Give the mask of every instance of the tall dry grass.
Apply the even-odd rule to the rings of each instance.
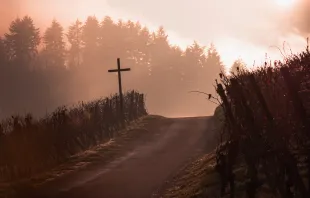
[[[127,123],[142,116],[147,114],[144,95],[134,91],[124,94],[124,117],[121,113],[119,103],[119,96],[117,95],[97,100],[87,103],[82,102],[72,107],[61,106],[52,113],[41,119],[35,119],[29,114],[25,116],[13,116],[3,121],[0,126],[0,181],[10,181],[32,176],[49,170],[58,165],[66,161],[70,156],[86,150],[108,140],[113,137],[113,133],[123,127]]]
[[[278,197],[310,197],[310,130],[309,126],[310,122],[310,53],[307,47],[307,50],[297,55],[292,55],[281,62],[267,63],[262,67],[252,71],[243,70],[239,70],[238,73],[229,77],[221,74],[221,82],[217,83],[217,91],[221,99],[221,105],[225,113],[225,122],[223,130],[223,141],[217,151],[217,169],[221,176],[222,182],[222,195],[229,193],[233,198],[236,190],[236,176],[233,170],[242,163],[245,163],[247,171],[244,176],[245,180],[245,187],[248,197],[255,197],[258,191],[262,189],[265,184],[271,193]],[[226,190],[230,186],[229,191]]]

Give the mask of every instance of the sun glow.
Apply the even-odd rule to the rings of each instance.
[[[288,7],[293,5],[295,1],[296,0],[276,0],[276,3],[280,6]]]

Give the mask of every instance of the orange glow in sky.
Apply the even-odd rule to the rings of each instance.
[[[160,0],[156,1],[126,0],[22,0],[20,4],[17,15],[29,14],[35,18],[35,22],[41,27],[46,28],[54,18],[60,20],[64,26],[67,26],[78,18],[84,21],[88,15],[95,15],[100,20],[107,15],[116,20],[120,18],[126,20],[130,19],[135,21],[139,20],[141,24],[147,25],[151,30],[155,30],[158,26],[163,25],[167,31],[171,43],[178,45],[184,48],[195,40],[204,45],[209,46],[212,41],[215,44],[222,57],[223,63],[229,68],[236,59],[241,58],[251,67],[255,61],[257,65],[261,64],[264,60],[266,52],[272,58],[278,59],[282,57],[281,53],[274,46],[282,48],[284,41],[288,43],[294,52],[298,52],[306,47],[305,38],[293,32],[288,30],[290,27],[288,23],[292,8],[297,1],[309,1],[307,0],[216,0],[198,0],[194,2],[190,2],[185,0],[172,0],[168,1]]]

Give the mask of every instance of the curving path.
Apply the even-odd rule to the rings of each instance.
[[[137,143],[133,151],[116,160],[109,163],[90,170],[86,170],[75,173],[75,175],[62,181],[58,181],[57,187],[53,187],[53,198],[66,198],[64,197],[76,198],[148,198],[156,196],[156,192],[160,192],[165,185],[166,181],[168,180],[192,157],[203,152],[207,152],[214,148],[214,140],[211,128],[211,118],[205,117],[198,117],[194,118],[165,118],[166,121],[159,122],[152,127],[155,134],[151,141]]]

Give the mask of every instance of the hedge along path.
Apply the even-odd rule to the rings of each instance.
[[[87,103],[82,102],[75,106],[69,108],[65,106],[59,108],[49,115],[41,119],[36,120],[29,114],[25,116],[14,116],[3,121],[0,128],[0,182],[10,182],[33,176],[48,171],[65,162],[72,156],[82,152],[104,142],[108,142],[113,137],[115,132],[124,128],[123,123],[128,123],[141,117],[147,114],[144,99],[144,95],[135,91],[131,91],[124,94],[124,116],[121,116],[119,104],[119,96],[115,95]]]

